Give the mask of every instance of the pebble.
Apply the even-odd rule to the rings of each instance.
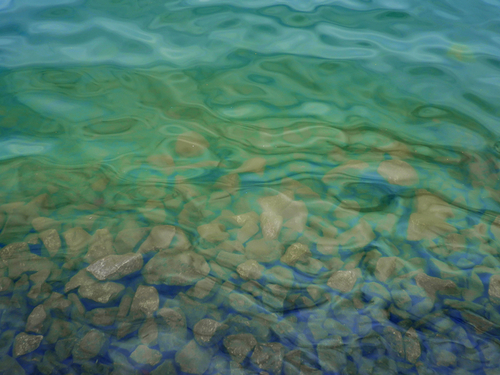
[[[101,259],[96,261],[85,269],[92,274],[95,278],[102,281],[107,280],[117,280],[122,278],[127,275],[140,270],[143,266],[143,256],[139,253],[127,253],[129,254],[117,255],[109,255]]]
[[[13,353],[14,358],[27,354],[34,351],[39,347],[43,339],[43,335],[31,335],[23,332],[18,334],[15,338],[14,342]]]
[[[343,293],[347,293],[352,290],[357,280],[357,276],[356,271],[350,270],[348,271],[338,271],[332,274],[327,283],[328,286]]]
[[[155,366],[161,361],[162,357],[161,353],[159,351],[152,349],[145,345],[140,345],[131,353],[130,358],[136,362],[142,364],[147,364],[151,366]]]

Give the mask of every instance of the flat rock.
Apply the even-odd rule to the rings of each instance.
[[[281,372],[285,350],[284,346],[282,344],[274,342],[274,343],[261,344],[257,344],[255,348],[251,357],[251,361],[258,367],[273,374],[281,374]]]
[[[93,263],[86,268],[95,278],[102,281],[105,280],[117,280],[129,274],[140,270],[143,266],[143,256],[139,253],[127,253],[129,254],[117,255],[109,255]]]
[[[180,367],[182,371],[191,374],[196,374],[200,375],[204,373],[208,369],[213,354],[212,350],[207,349],[202,347],[197,344],[195,340],[191,340],[190,342],[175,354],[175,360]]]
[[[280,259],[283,253],[283,247],[281,243],[276,240],[272,240],[261,239],[257,240],[253,240],[248,242],[245,247],[245,254],[249,259],[253,259],[259,262],[266,263],[273,262]]]
[[[39,236],[48,252],[51,257],[55,256],[58,252],[61,247],[61,241],[60,237],[58,233],[55,229],[48,229],[48,230],[41,232]]]
[[[134,350],[130,356],[135,362],[142,364],[146,364],[154,366],[160,362],[162,358],[162,356],[160,352],[156,350],[151,349],[145,345],[140,345]]]
[[[341,270],[341,271],[334,272],[326,284],[333,289],[337,290],[343,293],[347,293],[352,290],[357,280],[357,273],[352,270],[345,271]]]
[[[42,341],[43,337],[42,335],[32,335],[22,332],[15,337],[14,343],[13,354],[14,358],[24,355],[33,351],[37,349]]]
[[[158,292],[156,288],[152,286],[146,286],[140,285],[137,289],[133,299],[132,304],[130,309],[132,313],[142,313],[149,317],[159,308],[159,296]]]
[[[72,353],[74,358],[79,359],[89,359],[93,358],[99,354],[104,345],[107,341],[107,336],[102,332],[96,329],[93,329],[88,332],[85,335],[73,349]]]
[[[149,235],[139,248],[138,253],[146,253],[154,251],[158,251],[167,249],[169,247],[176,232],[176,227],[169,225],[163,225],[159,226],[155,226],[151,231]]]
[[[190,285],[194,284],[206,276],[210,273],[210,268],[207,262],[202,256],[191,251],[188,251],[180,254],[172,255],[161,252],[157,254],[147,263],[142,272],[147,283],[152,284],[181,285]]]
[[[244,360],[257,344],[257,341],[253,335],[248,333],[242,333],[240,334],[230,335],[225,338],[223,342],[224,346],[234,362],[240,363]]]
[[[222,336],[228,328],[228,326],[224,324],[218,322],[212,319],[201,319],[193,328],[193,333],[198,344],[202,346],[210,346],[216,344],[222,337]]]
[[[105,304],[115,299],[126,288],[121,284],[110,282],[101,283],[99,282],[94,282],[94,283],[82,285],[79,289],[78,292],[81,297],[84,298],[90,299],[96,302]]]

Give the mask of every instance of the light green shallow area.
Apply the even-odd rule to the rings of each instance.
[[[499,116],[500,22],[497,2],[321,1],[113,1],[0,1],[0,154],[0,374],[315,374],[496,375],[500,366],[500,140]]]

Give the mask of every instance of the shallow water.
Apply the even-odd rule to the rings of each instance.
[[[500,20],[497,1],[266,1],[36,0],[0,0],[0,314],[0,373],[16,374],[413,374],[494,375],[500,372],[500,260],[499,125]]]

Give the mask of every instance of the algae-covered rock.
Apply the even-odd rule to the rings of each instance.
[[[131,359],[138,363],[142,364],[146,364],[154,366],[160,362],[162,358],[162,356],[160,352],[156,350],[152,349],[145,345],[140,345],[134,350],[130,356]]]
[[[129,254],[117,255],[109,255],[93,263],[86,268],[95,278],[102,281],[105,280],[117,280],[129,274],[141,270],[143,265],[143,256],[139,253],[127,253]]]
[[[36,350],[39,346],[43,339],[43,335],[32,335],[22,332],[17,335],[14,341],[13,355],[15,359],[16,358]]]
[[[171,256],[173,255],[161,252],[155,255],[145,266],[142,272],[147,283],[152,284],[183,285],[192,285],[209,274],[210,268],[205,260],[202,256],[190,251]]]

